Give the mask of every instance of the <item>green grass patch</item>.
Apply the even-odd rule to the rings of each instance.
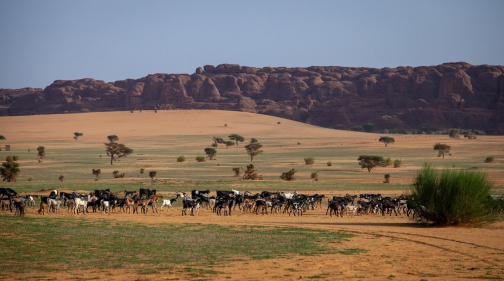
[[[0,272],[11,273],[44,272],[120,268],[135,270],[139,274],[156,274],[182,267],[185,271],[194,270],[197,276],[223,273],[209,269],[214,266],[221,265],[228,261],[237,260],[272,259],[277,257],[293,255],[354,254],[364,251],[359,249],[339,249],[335,244],[355,235],[345,233],[299,228],[277,228],[246,226],[227,227],[215,225],[181,224],[140,225],[128,222],[113,222],[105,220],[89,220],[85,218],[25,218],[21,221],[13,216],[1,215],[4,232],[0,239],[0,258],[3,262],[0,266]]]

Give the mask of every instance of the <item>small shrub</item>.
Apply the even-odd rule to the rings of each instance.
[[[364,131],[364,127],[360,125],[356,125],[349,128],[350,131],[355,131],[362,132]]]
[[[115,178],[123,178],[125,177],[125,173],[120,174],[119,171],[118,172],[117,170],[113,172],[114,179]]]
[[[217,166],[221,166],[221,165],[220,161],[218,164],[217,162]]]
[[[131,109],[130,113],[134,113],[133,109],[132,111]]]
[[[374,123],[367,123],[362,125],[363,129],[367,132],[371,132],[373,131],[375,126]]]
[[[6,151],[10,151],[11,147],[10,145],[5,145],[5,149]]]
[[[389,130],[388,129],[384,129],[383,133],[385,134],[389,134]]]
[[[394,160],[393,164],[394,168],[398,168],[401,167],[402,163],[402,160],[398,159],[397,159],[395,160]]]
[[[62,182],[64,181],[64,176],[62,175],[60,175],[58,179],[61,183]]]
[[[156,112],[157,114],[158,109],[156,106],[154,109],[155,114]]]
[[[227,127],[227,124],[223,125],[226,127]]]
[[[327,166],[332,166],[332,162],[330,160],[328,163],[327,161]]]
[[[197,162],[205,162],[206,161],[206,157],[204,156],[197,156],[196,159]]]
[[[234,177],[239,177],[240,175],[240,168],[238,167],[236,168],[232,168],[232,170],[233,170],[235,174],[234,173]]]
[[[185,162],[186,161],[185,156],[180,156],[177,158],[177,162]]]
[[[494,162],[494,157],[492,156],[487,156],[484,161],[485,163],[489,163]],[[14,160],[16,160],[15,158]]]
[[[294,180],[294,175],[297,171],[295,169],[291,169],[290,171],[282,173],[282,175],[280,177],[281,179],[289,181]]]
[[[386,158],[385,162],[385,166],[391,166],[392,165],[392,161],[391,158]]]
[[[315,180],[316,181],[320,180],[319,179],[318,176],[318,172],[312,172],[311,174],[311,178]]]
[[[419,216],[420,220],[442,225],[479,224],[494,221],[495,217],[492,213],[494,207],[493,203],[489,197],[489,193],[493,186],[486,173],[468,170],[457,170],[445,169],[440,171],[434,168],[429,164],[425,164],[424,168],[418,172],[411,189],[411,200],[411,205]]]
[[[28,181],[32,181],[32,177],[30,177],[29,176]]]
[[[280,120],[279,122],[278,120],[277,124],[281,124]]]
[[[150,171],[149,174],[149,178],[150,176],[152,183],[154,181],[154,177],[156,177],[157,173],[157,171]]]
[[[390,174],[385,174],[384,177],[385,180],[384,183],[390,183]]]
[[[306,157],[308,158],[304,158],[305,164],[308,165],[313,165],[315,160],[313,157]]]
[[[261,180],[263,179],[262,176],[258,175],[257,171],[254,166],[255,165],[251,164],[247,166],[243,177],[244,180]]]
[[[139,172],[140,172],[140,176],[142,176],[144,174],[145,170],[144,168],[141,168]]]
[[[20,160],[19,159],[19,156],[13,156],[13,160],[16,161]]]
[[[92,174],[96,176],[95,182],[96,181],[98,181],[100,179],[101,169],[92,169]]]

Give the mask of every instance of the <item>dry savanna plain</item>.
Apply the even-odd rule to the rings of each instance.
[[[2,182],[0,186],[12,188],[22,195],[48,195],[51,190],[89,192],[98,189],[109,189],[120,194],[125,190],[154,189],[165,198],[174,198],[177,191],[210,190],[213,196],[217,190],[298,192],[304,194],[324,194],[326,199],[336,195],[371,193],[393,196],[408,193],[414,176],[427,161],[438,168],[478,170],[486,172],[495,185],[492,194],[504,194],[504,136],[478,136],[476,140],[449,139],[447,135],[390,135],[397,141],[387,147],[377,141],[384,134],[364,133],[328,129],[270,116],[239,112],[193,110],[145,111],[0,117],[0,133],[7,139],[0,142],[2,161],[9,155],[18,155],[21,172],[16,182]],[[236,208],[230,216],[219,216],[203,207],[196,216],[182,216],[180,199],[172,210],[165,208],[157,213],[134,214],[115,211],[110,214],[92,213],[72,215],[64,207],[57,213],[37,214],[38,205],[28,207],[26,217],[15,217],[13,212],[1,211],[0,258],[0,280],[65,280],[76,279],[129,280],[293,280],[297,279],[406,280],[504,279],[504,223],[502,216],[497,222],[482,226],[435,227],[413,221],[404,214],[385,216],[375,214],[337,217],[326,216],[327,200],[319,208],[306,210],[303,216],[243,213]],[[241,134],[246,141],[228,148],[219,144],[215,160],[198,163],[195,156],[205,156],[204,149],[211,146],[213,136],[225,139],[231,134]],[[108,135],[113,135],[135,152],[112,165],[104,150]],[[402,167],[379,167],[369,172],[358,165],[357,157],[364,154],[402,160]],[[247,181],[233,175],[233,167],[246,167],[252,162],[263,180]],[[243,147],[254,137],[263,145],[264,153],[251,160]],[[439,141],[452,146],[451,156],[438,157],[432,146]],[[297,169],[294,181],[283,181],[278,176],[292,169]],[[38,162],[37,146],[44,146],[46,156]],[[96,181],[91,169],[101,169],[101,179]],[[314,157],[314,165],[305,165],[305,157]],[[485,156],[495,156],[494,163],[484,163]],[[114,178],[112,172],[126,173],[124,178]],[[391,174],[390,184],[383,183],[385,174]],[[148,176],[150,171],[158,172],[153,182]],[[74,132],[84,133],[78,140],[73,140]],[[309,176],[318,171],[319,180],[315,181]],[[178,156],[185,156],[186,162],[176,162]],[[11,151],[4,151],[7,144],[11,146]]]

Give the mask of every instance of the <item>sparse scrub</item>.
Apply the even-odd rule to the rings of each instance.
[[[390,183],[390,174],[386,174],[384,175],[384,179],[385,179],[383,183]]]
[[[364,130],[363,126],[359,125],[357,125],[350,127],[349,130],[352,131],[363,132]]]
[[[61,183],[62,182],[64,181],[64,176],[62,175],[60,175],[58,179]]]
[[[37,149],[38,153],[38,155],[40,158],[41,160],[45,155],[45,148],[43,146],[39,146]]]
[[[157,171],[150,171],[149,173],[149,177],[150,177],[152,182],[154,182],[154,177],[158,176],[157,175]]]
[[[206,162],[206,157],[204,156],[197,156],[196,159],[197,162]]]
[[[451,129],[449,132],[449,138],[458,139],[460,138],[460,134],[459,136],[460,130],[458,129]]]
[[[389,134],[389,130],[388,129],[384,129],[383,133],[385,134]]]
[[[19,156],[12,156],[14,161],[18,161],[19,160]]]
[[[332,166],[332,162],[330,161],[328,161],[327,164],[327,166]]]
[[[6,140],[6,138],[2,135],[0,135],[0,140]]]
[[[254,166],[255,165],[251,164],[247,166],[245,171],[244,172],[243,180],[262,180],[262,176],[258,175],[257,171]]]
[[[318,174],[318,172],[312,172],[311,174],[311,178],[315,180],[316,181],[320,180],[319,179]]]
[[[386,158],[385,162],[385,166],[391,166],[392,165],[392,161],[391,158]]]
[[[493,156],[487,156],[484,161],[486,163],[491,163],[495,161],[493,160],[495,160]]]
[[[92,174],[96,176],[95,182],[96,181],[98,181],[100,179],[101,169],[92,169]]]
[[[290,171],[282,173],[282,175],[280,177],[281,179],[289,181],[294,180],[294,175],[297,171],[295,169],[291,169]]]
[[[116,170],[112,172],[114,173],[113,174],[114,178],[123,178],[125,177],[125,173],[118,173],[120,172]]]
[[[20,172],[19,166],[20,166],[11,156],[7,156],[6,158],[6,162],[2,163],[2,165],[0,168],[0,174],[2,177],[3,181],[11,182],[15,182]]]
[[[394,160],[393,164],[394,168],[398,168],[401,167],[402,163],[402,160],[398,159],[397,159],[395,160]]]
[[[442,225],[479,224],[492,221],[496,218],[492,215],[493,206],[489,198],[489,193],[493,186],[486,173],[476,171],[444,169],[440,171],[436,169],[429,164],[425,164],[424,168],[418,172],[411,190],[411,204],[418,214],[420,219],[424,221]]]
[[[180,156],[177,158],[177,162],[185,162],[186,160],[185,156]]]
[[[239,177],[240,175],[240,170],[242,170],[238,167],[236,168],[232,168],[232,169],[234,172],[234,177]]]
[[[154,107],[154,112],[157,113],[158,109],[157,107]]]
[[[464,138],[472,139],[476,139],[477,138],[475,134],[470,130],[466,131],[464,134]]]
[[[373,131],[375,126],[374,123],[367,123],[362,125],[363,129],[367,132],[371,132]]]
[[[142,175],[143,177],[143,175],[145,171],[144,167],[143,169],[142,167],[139,172],[141,177]]]
[[[313,157],[306,157],[308,158],[304,158],[305,164],[308,165],[313,165],[315,160]]]

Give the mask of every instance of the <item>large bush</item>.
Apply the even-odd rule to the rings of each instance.
[[[489,192],[492,188],[492,184],[488,178],[487,174],[479,171],[453,170],[448,169],[440,170],[433,168],[430,164],[426,164],[422,170],[417,174],[412,188],[411,205],[419,215],[419,218],[424,221],[442,225],[479,224],[496,219],[492,214],[492,203],[489,196]]]

